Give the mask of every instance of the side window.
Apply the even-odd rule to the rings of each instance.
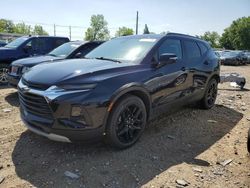
[[[36,38],[34,38],[30,40],[26,45],[27,47],[35,51],[37,51],[39,48],[39,40]]]
[[[159,48],[159,57],[162,54],[167,53],[171,53],[175,54],[178,58],[178,59],[182,59],[182,54],[181,41],[176,39],[167,39],[167,40],[163,42],[163,43]]]
[[[83,57],[99,45],[97,44],[87,44],[82,47],[81,48],[79,51],[81,53],[81,57]]]
[[[184,41],[185,51],[186,51],[187,59],[192,59],[199,58],[201,57],[200,50],[197,44],[195,43],[197,42],[191,41]]]
[[[65,43],[67,41],[64,39],[55,39],[54,45],[54,49],[55,48]]]
[[[203,56],[207,51],[208,50],[207,46],[204,46],[206,45],[201,42],[198,42],[198,46],[200,47],[201,53]]]

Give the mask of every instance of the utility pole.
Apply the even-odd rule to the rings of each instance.
[[[56,25],[54,23],[54,36],[56,36]]]
[[[69,37],[71,41],[71,26],[69,26]]]
[[[136,35],[138,35],[138,12],[137,10],[136,19]]]

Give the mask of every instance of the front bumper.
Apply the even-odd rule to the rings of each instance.
[[[27,128],[39,135],[44,136],[52,140],[66,142],[89,141],[95,141],[101,139],[105,131],[105,119],[107,108],[99,103],[92,102],[90,103],[88,99],[90,91],[86,90],[80,91],[62,92],[56,92],[52,90],[48,89],[44,91],[35,89],[29,88],[20,81],[18,85],[20,105],[20,109],[21,117],[23,121]],[[84,119],[84,123],[81,122],[79,123],[77,118],[71,116],[72,106],[76,106],[76,105],[82,108],[80,119]],[[27,98],[31,96],[31,99]]]
[[[21,78],[21,76],[19,75],[13,75],[8,73],[7,78],[9,85],[13,87],[17,88],[17,86]]]

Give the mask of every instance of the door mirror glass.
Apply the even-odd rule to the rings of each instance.
[[[27,45],[23,47],[24,52],[27,53],[31,51],[32,49],[31,45]]]

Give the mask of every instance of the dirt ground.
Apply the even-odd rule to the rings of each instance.
[[[180,187],[223,187],[231,188],[250,187],[250,157],[246,150],[247,131],[250,126],[250,65],[238,67],[222,66],[222,72],[238,72],[245,76],[249,82],[245,85],[246,89],[241,91],[227,83],[219,85],[219,93],[215,107],[209,111],[197,109],[193,107],[185,107],[170,114],[166,114],[151,122],[139,142],[131,148],[120,151],[115,150],[101,143],[84,145],[53,142],[32,133],[26,129],[20,119],[18,97],[16,90],[6,87],[0,89],[0,188],[19,187],[87,187],[91,188],[100,187],[130,188],[137,187],[151,188]],[[78,178],[72,179],[64,175],[67,170],[79,176]]]

